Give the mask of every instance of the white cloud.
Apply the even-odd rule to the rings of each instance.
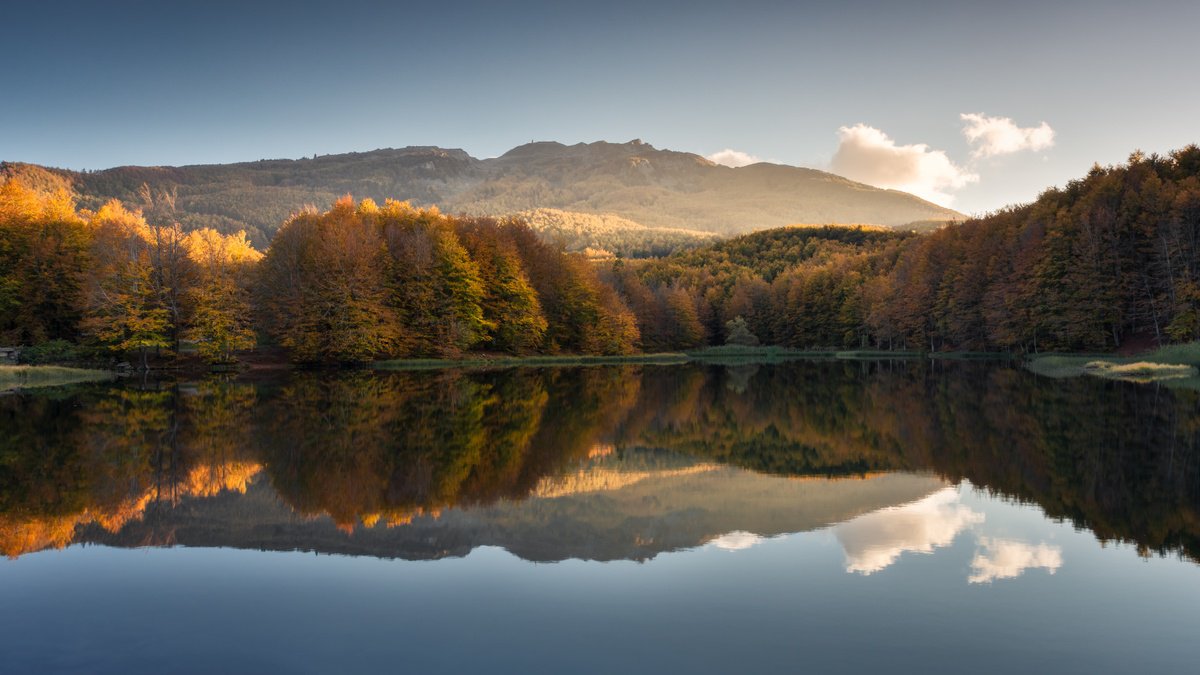
[[[1061,548],[1042,543],[1036,546],[1015,540],[980,537],[978,542],[983,549],[976,554],[972,562],[972,574],[967,581],[971,583],[989,583],[994,580],[1019,577],[1026,569],[1045,568],[1051,575],[1062,566]]]
[[[734,551],[742,550],[750,548],[762,542],[764,538],[754,533],[743,531],[734,531],[713,539],[710,543],[714,546],[723,550]]]
[[[837,526],[834,531],[846,554],[846,571],[867,575],[884,569],[892,564],[905,552],[931,553],[937,548],[948,546],[960,532],[969,527],[983,522],[985,516],[960,503],[960,496],[956,488],[948,487],[910,504],[887,508],[864,515]]]
[[[760,158],[754,155],[729,148],[717,152],[706,156],[706,159],[718,164],[735,168],[757,163],[762,161]]]
[[[978,180],[978,176],[952,162],[943,151],[931,149],[927,144],[898,145],[884,131],[862,124],[839,128],[840,144],[831,161],[831,171],[847,178],[879,187],[906,191],[933,202],[948,205],[953,201],[952,192]]]
[[[1011,118],[987,116],[981,113],[963,113],[960,118],[966,123],[962,131],[969,142],[976,146],[973,152],[974,157],[987,157],[1015,153],[1025,150],[1038,151],[1052,147],[1054,143],[1055,132],[1045,121],[1036,127],[1019,127]]]

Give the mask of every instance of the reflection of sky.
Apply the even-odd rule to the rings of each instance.
[[[1131,544],[1098,545],[1092,532],[1047,518],[1040,509],[965,486],[862,517],[867,524],[891,517],[894,527],[852,525],[769,538],[734,555],[714,545],[753,541],[735,527],[711,546],[668,552],[643,562],[568,560],[551,564],[526,561],[493,546],[478,547],[466,557],[416,561],[357,556],[194,547],[117,549],[99,545],[77,546],[0,563],[0,672],[343,672],[347,671],[640,673],[645,672],[884,672],[977,673],[1069,671],[1091,673],[1194,672],[1195,636],[1200,629],[1200,566],[1175,556],[1140,558]],[[846,573],[849,535],[886,534],[900,550],[891,567],[868,576]],[[899,537],[898,528],[915,514],[924,516],[923,532],[955,529],[932,523],[962,515],[972,520],[930,555],[903,555],[923,537]],[[859,539],[857,551],[882,549],[879,540]]]
[[[912,503],[886,508],[855,518],[835,527],[833,531],[844,551],[846,571],[868,575],[891,566],[906,552],[931,554],[938,549],[949,547],[961,533],[970,532],[975,536],[977,547],[971,566],[970,583],[989,583],[996,580],[1016,578],[1029,569],[1043,569],[1052,574],[1062,566],[1062,548],[1045,543],[1032,544],[1018,539],[987,535],[989,527],[984,514],[963,503],[961,488],[948,487]]]
[[[985,516],[962,504],[956,488],[948,487],[910,504],[887,508],[855,518],[835,527],[834,533],[846,552],[846,570],[869,575],[890,566],[905,552],[932,553],[935,549],[947,546],[967,527],[984,522]]]
[[[972,573],[968,580],[972,583],[988,583],[994,580],[1019,577],[1026,569],[1044,568],[1052,575],[1062,564],[1061,548],[1043,543],[1035,545],[1020,541],[979,536],[979,549],[971,563]]]

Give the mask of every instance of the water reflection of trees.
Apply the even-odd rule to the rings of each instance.
[[[398,373],[301,373],[278,382],[250,383],[227,379],[143,387],[97,385],[0,399],[0,545],[8,556],[69,543],[79,528],[100,527],[113,532],[150,509],[169,507],[182,499],[242,490],[262,473],[287,504],[304,515],[328,515],[342,527],[405,522],[413,516],[452,507],[526,498],[544,479],[583,461],[597,444],[664,448],[709,460],[782,475],[851,475],[894,470],[928,470],[1040,505],[1049,514],[1090,528],[1101,538],[1136,542],[1144,552],[1181,551],[1200,558],[1200,418],[1197,393],[1090,380],[1049,381],[1010,367],[969,363],[809,362],[781,366],[596,368]]]
[[[1200,397],[1196,392],[1091,380],[1047,380],[1014,368],[979,363],[897,363],[802,364],[761,370],[739,392],[721,382],[729,375],[715,369],[686,383],[702,391],[687,395],[694,408],[654,416],[633,436],[663,446],[757,470],[785,474],[833,474],[888,470],[931,470],[952,480],[968,479],[978,486],[1040,505],[1050,517],[1069,519],[1103,539],[1137,542],[1143,553],[1181,551],[1194,558],[1200,557]]]
[[[37,549],[67,545],[80,527],[95,525],[113,532],[150,509],[191,496],[208,496],[224,490],[243,491],[260,468],[247,442],[246,431],[255,399],[253,386],[214,381],[190,387],[83,387],[30,396],[10,396],[0,399],[0,447],[0,551],[11,556]]]
[[[580,371],[512,371],[473,375],[458,373],[376,375],[365,373],[336,378],[303,377],[290,383],[264,407],[263,415],[270,420],[259,442],[274,487],[295,509],[312,514],[327,513],[343,526],[352,527],[357,521],[403,523],[415,515],[457,505],[470,505],[526,497],[542,477],[587,454],[588,449],[630,404],[639,379],[621,370],[597,369]]]

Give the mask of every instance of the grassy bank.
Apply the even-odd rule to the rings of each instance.
[[[798,359],[831,358],[835,356],[835,351],[827,351],[797,350],[774,346],[754,346],[722,345],[687,352],[687,356],[691,361],[710,363],[767,363]]]
[[[932,359],[960,361],[985,360],[983,361],[1011,360],[1019,357],[1011,352],[984,352],[962,351],[957,351],[953,352],[932,352],[925,355]]]
[[[690,360],[688,355],[681,353],[660,353],[617,356],[590,356],[572,355],[550,356],[508,357],[501,356],[491,357],[477,357],[462,359],[398,359],[374,362],[372,368],[386,370],[418,370],[469,367],[517,367],[646,364],[668,365],[684,363]]]
[[[1103,354],[1048,354],[1035,356],[1026,361],[1026,368],[1037,374],[1054,378],[1076,377],[1086,375],[1116,380],[1147,383],[1161,381],[1173,386],[1200,389],[1200,341],[1163,347],[1144,354],[1126,357]]]
[[[16,366],[0,366],[0,391],[22,388],[48,387],[87,382],[110,380],[115,376],[107,371],[72,368],[56,366],[39,366],[20,365]]]
[[[914,351],[858,350],[846,351],[832,350],[798,350],[774,346],[747,346],[723,345],[680,353],[676,352],[614,356],[591,356],[571,355],[518,357],[512,356],[475,356],[458,359],[398,359],[373,362],[371,368],[385,370],[423,370],[456,368],[531,367],[639,364],[654,365],[675,365],[685,363],[733,364],[768,363],[807,359],[873,360],[935,358],[958,359],[986,359],[1011,358],[1008,354],[959,353],[929,354]]]
[[[771,346],[749,347],[728,345],[683,352],[675,352],[610,356],[593,356],[571,355],[517,357],[499,356],[473,357],[459,359],[400,359],[374,362],[372,368],[387,370],[411,370],[457,368],[568,366],[639,364],[648,365],[674,365],[692,362],[721,364],[732,363],[765,363],[797,359],[832,358],[840,354],[834,351],[803,351]]]
[[[850,360],[875,360],[898,359],[909,359],[920,358],[926,356],[920,352],[899,350],[864,350],[839,351],[834,353],[835,358]]]

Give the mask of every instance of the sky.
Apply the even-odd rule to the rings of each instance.
[[[761,160],[829,170],[870,184],[906,190],[972,215],[1033,199],[1044,189],[1084,175],[1093,164],[1119,164],[1135,150],[1163,153],[1200,140],[1200,92],[1196,50],[1200,1],[934,2],[866,1],[814,2],[485,2],[150,2],[6,2],[0,17],[0,158],[76,169],[234,162],[421,145],[461,148],[477,157],[491,157],[533,140],[575,142],[643,140],[659,148],[694,152],[731,165]]]

